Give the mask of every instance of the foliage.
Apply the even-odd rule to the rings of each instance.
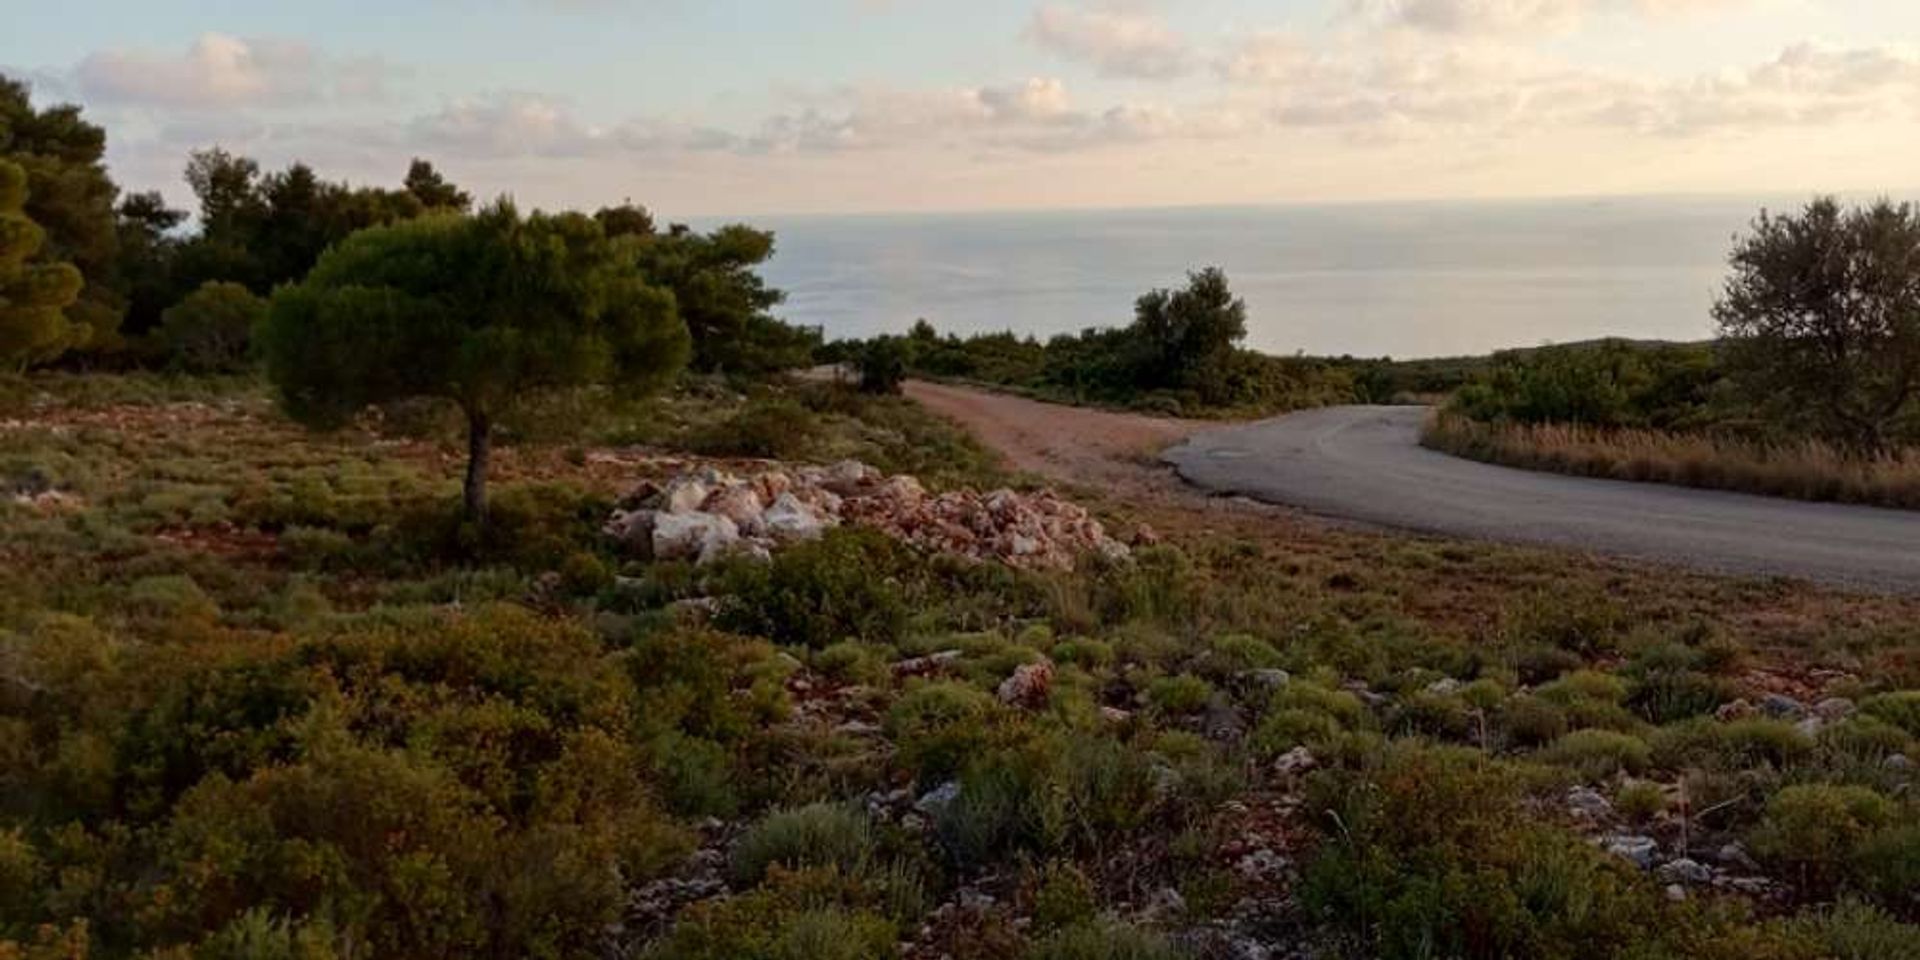
[[[816,804],[771,813],[742,836],[733,850],[731,868],[735,881],[750,885],[760,882],[771,868],[777,866],[792,870],[813,867],[834,867],[846,873],[858,873],[866,867],[875,853],[871,825],[863,812],[832,804]]]
[[[1456,393],[1450,408],[1464,417],[1481,422],[1550,423],[1610,428],[1645,427],[1668,429],[1698,423],[1719,375],[1710,347],[1695,345],[1645,345],[1609,340],[1575,345],[1506,352],[1496,356],[1491,368]]]
[[[1822,196],[1795,214],[1762,214],[1731,254],[1732,275],[1715,309],[1735,379],[1762,409],[1823,439],[1859,452],[1878,453],[1889,447],[1897,423],[1910,412],[1920,388],[1920,212],[1910,205],[1879,201],[1867,207],[1843,208],[1836,199]]]
[[[1210,268],[1192,273],[1184,290],[1154,290],[1137,300],[1135,322],[1124,328],[1093,329],[1040,342],[1008,333],[942,337],[926,320],[917,321],[905,338],[885,336],[863,342],[837,344],[821,353],[822,361],[850,361],[864,370],[870,361],[879,373],[890,372],[897,357],[909,374],[986,382],[1064,401],[1120,404],[1172,414],[1226,413],[1236,411],[1281,411],[1355,399],[1354,362],[1264,356],[1239,348],[1246,333],[1245,303],[1232,296],[1223,272]]]
[[[1023,955],[1023,960],[1173,960],[1180,955],[1162,938],[1130,925],[1098,922],[1088,922],[1071,926],[1042,938]]]
[[[56,356],[74,341],[75,332],[65,313],[80,294],[85,280],[73,264],[37,261],[46,241],[47,232],[24,213],[29,188],[27,172],[12,162],[0,158],[0,362],[22,366]]]
[[[909,353],[907,345],[899,338],[881,336],[869,341],[859,351],[856,363],[860,388],[864,392],[874,394],[898,394],[906,375]]]
[[[81,108],[70,104],[34,108],[26,84],[0,75],[0,161],[16,165],[26,173],[24,216],[44,232],[44,243],[29,264],[37,268],[66,263],[79,272],[83,285],[64,313],[67,323],[59,338],[38,348],[37,360],[60,348],[109,347],[125,310],[116,272],[117,240],[114,205],[118,191],[108,175],[105,162],[106,134],[102,128],[83,119]],[[43,274],[41,280],[65,290],[73,280],[63,272],[58,278]]]
[[[728,578],[731,601],[721,610],[720,621],[726,627],[796,645],[820,649],[846,639],[885,644],[900,639],[910,609],[898,578],[909,560],[905,548],[880,533],[864,530],[832,530],[819,540],[781,552],[771,563],[742,565]]]
[[[523,216],[503,201],[471,217],[439,216],[363,231],[329,251],[302,283],[277,291],[261,335],[268,371],[289,414],[307,424],[335,426],[368,405],[412,397],[441,397],[457,403],[467,418],[470,438],[466,507],[470,520],[483,516],[492,421],[531,394],[601,383],[618,384],[626,393],[641,393],[664,384],[684,363],[688,336],[670,294],[648,285],[636,269],[629,249],[608,240],[595,220],[578,214]]]
[[[615,208],[600,212],[601,221],[629,234],[641,271],[649,283],[671,291],[692,338],[691,365],[697,371],[753,376],[809,365],[819,332],[785,325],[767,313],[784,299],[782,292],[768,287],[754,269],[773,256],[774,235],[742,225],[727,225],[705,235],[677,226],[664,233],[651,232],[651,218],[644,222]]]
[[[249,364],[252,331],[266,315],[266,302],[237,283],[209,282],[163,313],[161,324],[153,335],[173,366],[197,373],[239,372]]]

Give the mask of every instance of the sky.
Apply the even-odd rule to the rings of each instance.
[[[537,207],[589,207],[631,199],[668,216],[1039,209],[1687,193],[1905,192],[1920,180],[1920,4],[1904,0],[538,0],[248,0],[0,0],[0,71],[30,81],[40,102],[76,101],[108,129],[113,174],[128,189],[161,189],[177,206],[189,200],[181,175],[189,150],[217,144],[275,167],[303,159],[329,178],[394,185],[417,155],[482,197],[506,193]]]

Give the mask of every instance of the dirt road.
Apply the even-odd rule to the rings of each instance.
[[[904,386],[907,395],[927,408],[962,424],[986,445],[1002,454],[1013,468],[1057,481],[1135,493],[1166,493],[1178,488],[1158,462],[1162,449],[1215,424],[1046,403],[999,393],[911,380]]]
[[[1782,575],[1848,586],[1920,592],[1920,512],[1807,502],[1660,485],[1573,477],[1487,465],[1424,449],[1417,443],[1425,408],[1339,406],[1201,433],[1166,452],[1166,458],[1186,480],[1214,493],[1243,495],[1327,515],[1403,529],[1510,542],[1561,546],[1743,575]]]

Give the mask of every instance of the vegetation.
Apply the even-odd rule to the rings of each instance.
[[[486,513],[486,483],[494,421],[540,393],[611,384],[630,395],[659,387],[679,371],[686,358],[689,340],[671,294],[648,286],[633,267],[631,248],[607,238],[598,222],[581,215],[523,217],[504,200],[472,217],[438,216],[360,232],[326,254],[303,282],[277,291],[267,323],[261,329],[267,368],[287,413],[307,424],[337,427],[368,405],[420,397],[446,398],[457,405],[468,423],[468,462],[464,498],[468,520],[480,521]]]
[[[1322,956],[1896,956],[1916,939],[1912,769],[1920,692],[1913,602],[1642,571],[1502,547],[1431,544],[1236,515],[1229,537],[1211,512],[1095,501],[1114,527],[1150,520],[1167,543],[1056,575],[958,564],[852,530],[782,554],[772,566],[656,564],[619,555],[597,530],[619,493],[727,424],[802,409],[817,427],[786,453],[804,461],[855,455],[946,484],[1000,482],[977,447],[903,400],[825,384],[765,384],[745,396],[697,377],[637,408],[569,397],[566,417],[503,424],[490,532],[476,538],[447,524],[456,485],[438,469],[453,447],[395,414],[313,434],[285,420],[251,381],[38,373],[8,393],[37,399],[32,421],[1,430],[0,553],[0,949],[13,955],[887,957],[899,951],[972,958],[1196,956],[1214,932],[1310,946]],[[1595,839],[1629,830],[1766,891],[1688,885],[1686,899]],[[1810,727],[1727,709],[1784,683],[1851,700],[1857,712]],[[1041,657],[1056,665],[1050,690],[1032,707],[1001,702],[1000,682]],[[1578,784],[1614,801],[1600,821],[1576,818],[1564,798]],[[1304,747],[1312,770],[1276,762]],[[1721,857],[1735,843],[1759,865]]]
[[[19,165],[0,160],[0,361],[23,365],[31,360],[57,353],[73,336],[64,314],[81,292],[82,275],[71,264],[34,262],[45,244],[46,232],[26,215],[27,174]]]
[[[152,337],[162,348],[170,364],[180,369],[197,373],[242,373],[250,366],[253,331],[266,316],[267,303],[238,283],[209,282],[163,313],[160,326]]]
[[[1715,312],[1723,337],[1713,345],[1637,344],[1615,341],[1503,354],[1459,390],[1425,434],[1427,445],[1460,455],[1523,467],[1619,479],[1656,481],[1804,498],[1905,507],[1920,505],[1920,471],[1914,464],[1920,421],[1913,402],[1920,386],[1920,268],[1912,253],[1920,237],[1920,211],[1884,202],[1848,210],[1823,197],[1796,214],[1761,216],[1731,254],[1732,274]]]
[[[1184,415],[1229,415],[1279,411],[1375,397],[1362,391],[1378,388],[1381,402],[1392,398],[1391,377],[1373,364],[1264,356],[1240,347],[1247,333],[1245,304],[1231,294],[1225,275],[1215,267],[1192,273],[1185,289],[1152,291],[1138,299],[1132,325],[1056,337],[1043,344],[1009,334],[943,337],[925,320],[917,322],[905,338],[884,336],[862,343],[838,344],[821,354],[826,361],[852,361],[869,389],[887,391],[904,374],[978,382],[1066,402],[1110,404]]]

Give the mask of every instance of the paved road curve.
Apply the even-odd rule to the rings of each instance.
[[[1803,502],[1715,491],[1554,475],[1482,464],[1424,449],[1417,444],[1424,407],[1336,407],[1202,433],[1167,451],[1165,457],[1187,481],[1217,493],[1241,495],[1353,520],[1436,533],[1573,547],[1741,574],[1789,576],[1863,587],[1920,593],[1920,512]]]

